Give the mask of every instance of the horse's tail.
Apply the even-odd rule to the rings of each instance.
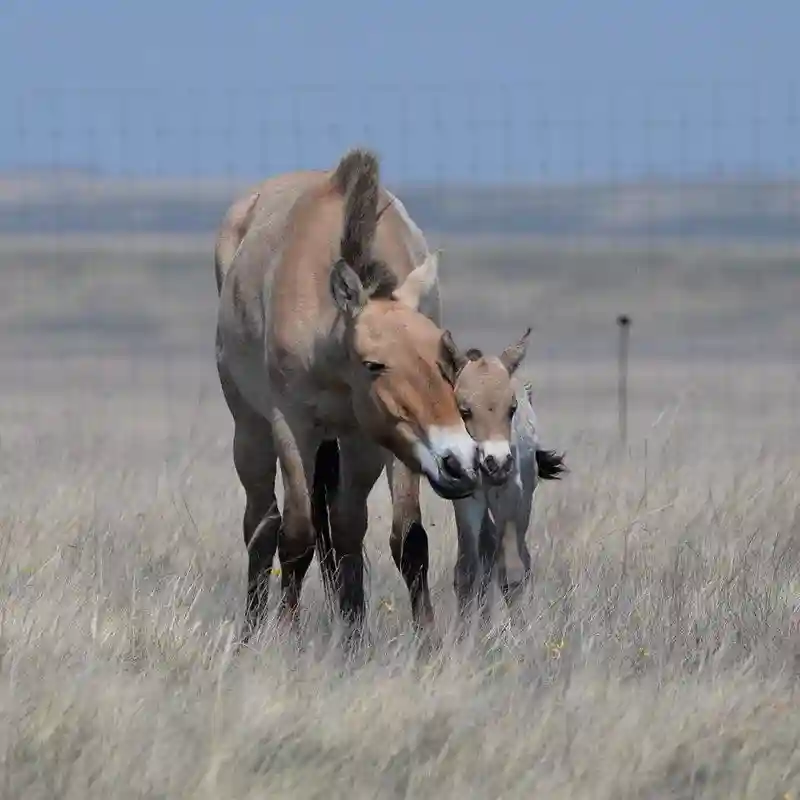
[[[562,474],[569,472],[564,462],[564,454],[560,455],[551,450],[537,449],[535,453],[538,475],[541,480],[560,480]]]
[[[217,240],[215,248],[215,273],[217,288],[219,294],[226,274],[249,228],[260,193],[257,191],[247,198],[240,199],[230,208],[223,221]]]
[[[337,575],[338,561],[332,541],[330,522],[330,508],[339,485],[339,451],[337,439],[323,441],[317,451],[311,501],[313,522],[316,534],[316,548],[322,579],[327,601],[333,610],[337,593]]]
[[[367,265],[377,229],[380,174],[378,159],[373,152],[363,149],[353,149],[342,157],[333,173],[333,182],[337,189],[343,196],[345,201],[343,233],[341,239],[341,255],[345,262],[361,276],[361,269]]]

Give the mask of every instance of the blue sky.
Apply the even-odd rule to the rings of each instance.
[[[798,0],[563,0],[559,2],[398,0],[298,0],[281,4],[264,0],[3,0],[0,15],[0,170],[24,166],[91,166],[110,173],[255,177],[285,168],[328,165],[342,149],[358,141],[379,148],[389,180],[537,180],[610,179],[653,173],[681,176],[693,173],[798,172],[800,68],[796,39],[800,24]]]

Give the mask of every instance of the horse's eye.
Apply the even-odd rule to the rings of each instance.
[[[472,418],[473,414],[472,410],[468,407],[462,406],[458,409],[463,420],[467,420]]]
[[[510,407],[509,412],[509,418],[513,417],[517,409],[517,404],[515,403]]]
[[[378,375],[385,371],[386,365],[380,362],[372,361],[364,361],[363,363],[367,370],[373,375]]]

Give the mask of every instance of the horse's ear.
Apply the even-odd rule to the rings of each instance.
[[[468,359],[461,352],[455,343],[449,330],[445,330],[442,335],[440,342],[440,365],[444,376],[453,386],[459,374],[467,363]]]
[[[524,359],[527,350],[528,338],[532,329],[528,327],[525,332],[517,343],[506,348],[500,356],[500,360],[510,375],[514,374]]]
[[[394,291],[393,295],[396,300],[405,304],[414,310],[418,310],[422,298],[426,296],[436,283],[438,276],[439,250],[429,254],[423,263],[417,267],[408,275],[403,283]]]
[[[338,259],[332,268],[330,278],[330,290],[335,304],[342,313],[351,319],[356,317],[364,307],[368,298],[361,281],[355,271],[348,265],[344,259]]]

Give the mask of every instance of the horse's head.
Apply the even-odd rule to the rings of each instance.
[[[389,450],[414,471],[424,473],[437,493],[447,499],[465,497],[473,492],[478,482],[477,444],[469,434],[459,412],[453,386],[459,366],[464,360],[447,331],[443,331],[418,310],[420,302],[435,286],[437,279],[437,255],[432,253],[426,261],[411,272],[400,286],[393,275],[379,264],[371,265],[369,280],[362,281],[354,270],[342,259],[334,265],[331,275],[331,291],[335,303],[345,320],[344,338],[348,357],[347,376],[354,412],[360,425],[371,437]]]
[[[501,485],[508,479],[514,465],[514,461],[510,443],[512,420],[518,404],[511,378],[525,357],[530,328],[528,328],[519,341],[505,349],[500,356],[485,356],[477,349],[467,350],[465,362],[460,365],[455,385],[456,396],[460,413],[470,434],[479,443],[479,466],[489,482],[495,485]]]

